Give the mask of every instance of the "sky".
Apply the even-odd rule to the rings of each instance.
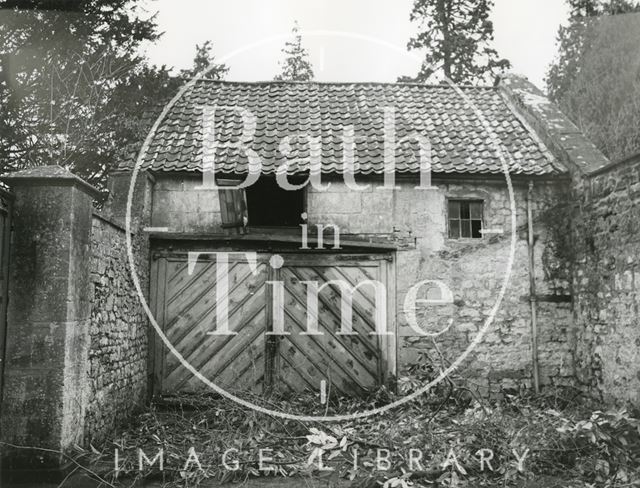
[[[157,11],[159,30],[165,33],[157,43],[146,47],[147,54],[155,64],[184,68],[190,67],[197,45],[212,40],[216,58],[225,62],[231,69],[226,79],[242,81],[270,80],[279,72],[278,61],[282,58],[281,50],[290,34],[294,21],[298,20],[303,36],[303,44],[309,52],[317,81],[373,81],[394,82],[399,75],[416,75],[422,58],[418,51],[407,52],[406,43],[417,28],[408,20],[413,0],[236,0],[223,2],[219,0],[152,0],[146,7],[149,13]],[[559,25],[566,22],[568,11],[564,0],[496,0],[492,15],[495,32],[494,48],[513,63],[512,71],[523,75],[543,89],[546,70],[557,50],[555,41]]]

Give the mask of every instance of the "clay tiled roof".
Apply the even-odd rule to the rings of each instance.
[[[156,171],[200,171],[202,167],[203,143],[203,106],[243,107],[255,116],[255,131],[246,144],[260,156],[264,173],[273,173],[285,160],[289,161],[291,172],[303,172],[308,169],[309,144],[300,138],[291,141],[289,154],[286,158],[279,150],[282,139],[289,134],[304,133],[320,138],[322,171],[326,173],[341,173],[343,166],[343,126],[354,126],[356,171],[363,174],[378,174],[383,172],[384,156],[384,107],[394,107],[396,140],[418,131],[431,142],[432,173],[502,174],[502,165],[488,134],[475,110],[479,111],[492,128],[506,151],[510,173],[525,175],[546,175],[564,173],[564,169],[546,149],[533,132],[525,126],[497,88],[479,87],[462,87],[463,98],[452,87],[414,84],[261,82],[253,83],[200,81],[191,87],[169,111],[152,140],[144,162],[144,168]],[[215,113],[215,139],[219,144],[215,152],[216,170],[225,173],[246,173],[249,160],[241,150],[223,146],[238,142],[242,134],[243,122],[239,112],[228,108],[218,108]],[[398,143],[396,151],[396,168],[399,173],[410,173],[419,171],[418,146],[416,142]],[[132,169],[135,158],[133,154],[118,169]]]

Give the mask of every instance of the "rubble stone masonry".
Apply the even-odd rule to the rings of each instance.
[[[131,279],[126,250],[124,229],[116,223],[95,214],[92,221],[90,275],[91,318],[90,329],[89,368],[89,395],[85,423],[85,441],[99,441],[130,417],[133,410],[145,404],[147,392],[147,360],[148,322]]]
[[[147,387],[147,320],[130,277],[125,242],[125,232],[122,225],[123,191],[128,189],[128,179],[114,180],[112,195],[119,195],[116,204],[108,202],[98,214],[92,201],[100,196],[99,192],[61,166],[47,166],[20,171],[5,177],[14,191],[13,239],[9,269],[10,278],[7,320],[7,338],[1,411],[1,441],[21,446],[37,446],[47,449],[46,454],[35,456],[25,449],[2,449],[0,459],[6,471],[28,473],[34,470],[56,470],[64,460],[63,453],[77,445],[95,444],[112,432],[145,403]],[[132,250],[138,265],[141,289],[148,290],[148,241],[139,227],[147,216],[150,194],[147,178],[141,178],[134,199]]]
[[[589,394],[611,402],[640,404],[640,157],[636,157],[595,172],[585,179],[583,187],[575,187],[576,200],[580,203],[576,213],[573,242],[576,255],[573,284],[577,336],[576,363],[578,380]]]

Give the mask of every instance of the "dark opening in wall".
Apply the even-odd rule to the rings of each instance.
[[[248,213],[248,225],[262,227],[296,227],[302,223],[301,215],[305,210],[305,189],[289,191],[282,188],[278,185],[276,179],[264,177],[246,189],[246,194]]]

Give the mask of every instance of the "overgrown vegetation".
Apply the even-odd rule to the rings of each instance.
[[[568,24],[560,27],[558,35],[558,55],[549,68],[546,81],[548,94],[609,159],[616,160],[637,153],[640,149],[639,115],[640,83],[638,75],[640,68],[640,57],[638,53],[638,38],[640,34],[640,3],[636,0],[568,0],[570,15]]]
[[[174,398],[138,416],[130,428],[116,435],[102,446],[80,453],[77,460],[116,486],[129,486],[137,478],[161,479],[167,486],[193,487],[208,482],[244,481],[253,477],[286,478],[323,478],[337,486],[382,487],[509,487],[514,486],[575,487],[640,487],[640,421],[625,410],[612,412],[592,411],[588,403],[578,402],[573,391],[554,390],[535,398],[503,394],[493,401],[479,400],[451,380],[442,386],[410,403],[377,416],[338,423],[304,422],[277,418],[244,408],[226,399],[204,395]],[[382,388],[366,400],[333,398],[328,405],[320,405],[317,395],[307,394],[291,399],[255,397],[255,401],[275,410],[297,414],[320,415],[359,411],[386,404],[396,397]],[[402,382],[409,391],[415,384],[406,380]],[[430,375],[434,372],[421,367],[422,373]],[[116,477],[115,455],[117,449],[118,472]]]

